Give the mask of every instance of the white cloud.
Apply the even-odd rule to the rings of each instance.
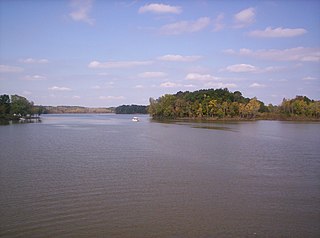
[[[226,68],[221,69],[220,71],[226,71],[236,73],[271,73],[280,71],[284,69],[286,67],[274,66],[269,66],[264,68],[260,68],[249,64],[234,64],[236,65],[231,65],[226,67]]]
[[[198,60],[202,58],[202,56],[190,56],[174,55],[169,54],[167,55],[163,55],[165,56],[158,57],[158,60],[166,61],[179,62],[193,62]]]
[[[102,72],[98,73],[97,74],[97,75],[102,76],[110,76],[110,73]]]
[[[81,97],[77,95],[72,96],[73,99],[80,99]]]
[[[163,4],[151,3],[152,4],[147,4],[139,8],[139,13],[144,13],[149,12],[159,14],[171,13],[172,14],[179,14],[182,12],[182,8],[178,6],[172,6]]]
[[[275,49],[271,49],[267,50],[263,49],[259,50],[241,49],[238,52],[231,49],[225,50],[224,52],[228,54],[243,56],[250,57],[267,60],[278,61],[291,61],[314,62],[319,62],[320,60],[320,48],[313,48],[295,47],[297,48],[281,49],[283,50]]]
[[[99,99],[102,100],[122,100],[126,98],[123,96],[99,96]]]
[[[46,80],[46,77],[45,76],[37,75],[31,75],[33,76],[28,75],[22,79],[32,81],[37,81]]]
[[[308,76],[306,77],[305,77],[301,80],[308,81],[312,81],[318,79],[315,77]]]
[[[39,58],[38,63],[49,63],[49,60],[45,59],[40,59]]]
[[[106,82],[102,85],[95,85],[90,88],[94,90],[110,89],[114,88],[114,82]]]
[[[153,63],[152,61],[113,61],[105,62],[93,61],[89,63],[88,67],[91,68],[129,68],[139,66],[149,65]]]
[[[234,64],[236,65],[231,65],[225,68],[227,69],[224,69],[230,72],[240,73],[245,72],[253,72],[257,71],[257,67],[254,66],[249,64]]]
[[[288,79],[284,78],[270,78],[269,81],[274,82],[280,82],[278,83],[288,82]]]
[[[97,90],[101,89],[102,87],[98,85],[94,85],[96,86],[92,86],[91,88]]]
[[[260,71],[263,72],[277,72],[285,69],[285,67],[279,66],[269,66]]]
[[[49,63],[49,60],[47,59],[37,59],[31,58],[28,58],[19,60],[21,63],[32,64],[44,64]]]
[[[255,21],[255,9],[251,7],[252,8],[249,8],[245,9],[234,15],[234,20],[235,24],[234,27],[237,28],[242,28],[247,26],[251,24]]]
[[[205,82],[204,85],[205,87],[222,88],[233,88],[237,87],[237,85],[233,83],[229,83],[217,82],[223,80],[223,78],[213,76],[213,75],[208,74],[190,73],[185,77],[186,80],[190,80],[197,81]],[[185,85],[185,87],[189,86],[192,87],[196,87],[193,85]]]
[[[194,21],[181,21],[165,25],[161,27],[160,32],[160,33],[168,35],[177,35],[185,33],[191,33],[200,31],[207,27],[210,23],[211,21],[209,17],[202,17]]]
[[[137,85],[133,88],[140,89],[144,88],[144,86],[142,85]]]
[[[237,85],[233,83],[229,83],[215,82],[209,82],[205,84],[206,87],[221,88],[233,88],[237,87]]]
[[[226,54],[231,54],[229,55],[233,54],[237,54],[237,52],[235,50],[231,49],[227,49],[222,51]]]
[[[213,22],[214,22],[214,31],[218,31],[222,30],[225,26],[225,24],[223,22],[224,18],[224,14],[222,13],[220,14],[215,18]]]
[[[144,73],[140,73],[138,76],[141,78],[159,78],[166,77],[167,75],[166,73],[162,72],[142,72]]]
[[[0,65],[0,73],[15,73],[23,71],[23,68],[14,66],[4,65]]]
[[[266,85],[257,83],[253,83],[248,87],[253,88],[262,88],[266,87]]]
[[[249,35],[254,37],[271,38],[276,38],[293,37],[305,34],[307,32],[305,29],[301,28],[296,28],[292,29],[288,28],[281,28],[281,27],[273,29],[270,27],[268,27],[264,30],[258,30],[250,32]]]
[[[48,88],[49,90],[56,91],[71,91],[71,89],[67,87],[62,87],[55,86]]]
[[[218,80],[220,79],[216,77],[209,74],[204,74],[194,73],[190,73],[186,75],[185,79],[188,80],[206,81],[216,80]]]
[[[89,16],[89,14],[93,4],[93,0],[72,0],[71,3],[72,12],[68,15],[75,21],[81,21],[86,23],[90,25],[93,25],[95,21],[94,19]]]
[[[160,87],[167,88],[171,88],[176,87],[181,85],[179,84],[177,84],[173,82],[165,82],[161,84],[160,83]]]

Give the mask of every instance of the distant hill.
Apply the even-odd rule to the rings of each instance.
[[[93,108],[77,106],[43,106],[44,110],[43,113],[46,114],[53,114],[72,113],[113,113],[115,112],[115,108],[112,107],[108,108]]]
[[[118,114],[147,114],[148,112],[148,106],[138,105],[122,105],[115,108],[115,113]]]

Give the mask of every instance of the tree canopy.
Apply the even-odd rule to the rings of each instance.
[[[184,92],[180,91],[175,94],[167,94],[162,96],[157,99],[150,98],[149,114],[154,118],[217,118],[219,119],[230,118],[253,119],[259,117],[268,119],[271,114],[279,113],[275,116],[280,119],[280,115],[286,114],[288,119],[289,116],[298,116],[306,118],[319,118],[319,101],[315,101],[311,100],[306,97],[298,96],[295,99],[289,100],[284,99],[284,101],[280,107],[271,105],[267,106],[256,98],[245,98],[240,91],[231,92],[226,88],[224,89],[207,89],[190,92],[188,91]]]
[[[292,99],[283,99],[280,109],[282,113],[288,116],[295,117],[299,116],[306,117],[319,118],[320,116],[320,101],[316,101],[312,100],[305,96],[296,96],[296,98]]]
[[[146,114],[148,113],[147,106],[139,105],[123,105],[116,107],[115,112],[117,114]]]
[[[11,95],[11,97],[8,96],[10,95],[2,94],[4,95],[0,95],[0,118],[3,119],[17,119],[21,117],[31,116],[32,115],[37,114],[41,114],[41,107],[39,106],[34,106],[33,102],[32,102],[28,100],[24,97],[17,95]]]

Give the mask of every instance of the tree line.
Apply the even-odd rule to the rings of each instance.
[[[167,94],[162,96],[157,99],[150,98],[150,106],[134,105],[124,105],[114,108],[116,114],[133,114],[137,113],[142,114],[148,113],[154,118],[201,118],[226,119],[230,118],[235,119],[253,119],[257,118],[264,119],[303,120],[307,119],[320,120],[320,101],[312,100],[305,96],[297,96],[293,99],[286,99],[285,97],[279,106],[270,104],[267,106],[255,97],[251,98],[244,97],[240,91],[231,92],[227,88],[223,89],[205,89],[192,92],[186,91],[184,92],[180,91],[175,94]],[[4,94],[0,96],[0,120],[18,120],[21,118],[29,118],[35,115],[39,115],[49,112],[47,107],[33,105],[35,104],[24,97],[17,95],[10,95]]]
[[[4,95],[0,95],[0,119],[3,120],[17,120],[21,118],[25,118],[29,117],[29,118],[34,115],[39,115],[43,113],[44,108],[41,106],[35,106],[33,102],[28,100],[24,97],[17,95],[12,95],[10,96],[6,94],[2,94]]]
[[[318,101],[312,100],[305,96],[296,96],[296,98],[292,99],[283,99],[280,109],[283,114],[290,117],[300,117],[298,116],[313,118],[320,118],[320,101]]]
[[[319,119],[320,115],[319,111],[320,109],[319,101],[315,101],[303,96],[298,96],[294,99],[289,100],[285,99],[280,106],[275,106],[271,104],[267,106],[256,98],[245,98],[240,91],[231,92],[226,88],[224,89],[206,89],[193,92],[188,91],[184,92],[180,91],[175,94],[167,94],[156,99],[150,98],[149,113],[154,118],[206,118],[225,119],[229,118],[240,119],[253,119],[257,118],[268,119],[279,119],[310,118]]]
[[[108,108],[94,108],[78,106],[43,106],[44,110],[43,114],[54,114],[73,113],[113,113],[115,108],[112,107]]]
[[[148,108],[147,106],[139,105],[122,105],[115,108],[115,113],[118,114],[147,114],[148,112]]]

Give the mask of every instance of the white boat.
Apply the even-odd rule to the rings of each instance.
[[[137,117],[133,117],[132,120],[134,122],[139,122],[139,118]]]

